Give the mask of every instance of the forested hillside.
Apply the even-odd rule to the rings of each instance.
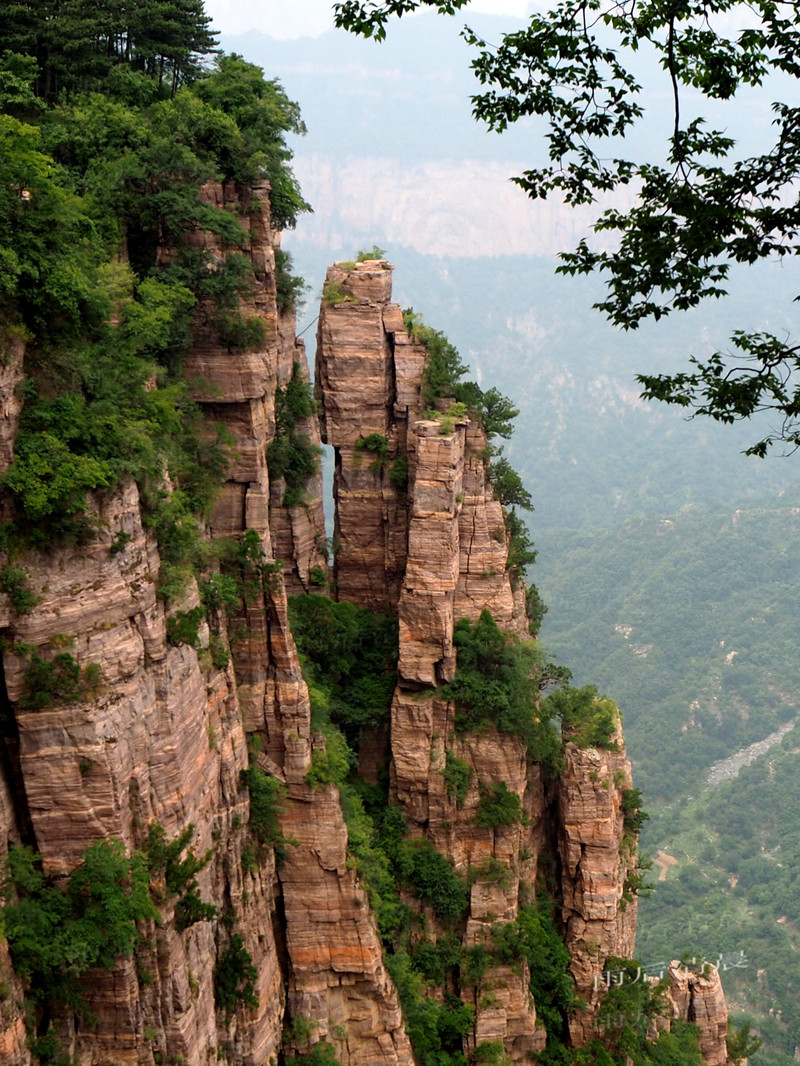
[[[797,575],[793,567],[798,477],[795,457],[761,462],[740,454],[759,434],[746,427],[684,421],[679,412],[640,401],[633,373],[676,368],[687,353],[704,354],[726,338],[731,320],[765,323],[781,336],[793,326],[786,310],[798,287],[792,264],[732,276],[732,298],[625,336],[589,310],[600,290],[584,280],[554,278],[552,258],[498,256],[491,212],[477,187],[470,219],[485,221],[488,257],[444,256],[435,244],[422,255],[419,232],[387,240],[384,234],[397,220],[387,209],[368,233],[348,229],[349,218],[302,221],[291,245],[309,277],[327,254],[346,255],[366,239],[380,243],[398,266],[403,303],[425,307],[469,359],[479,379],[491,379],[514,396],[523,411],[510,454],[533,494],[536,510],[529,524],[540,554],[533,572],[550,609],[542,625],[542,643],[575,671],[576,684],[593,682],[620,703],[651,821],[645,828],[649,850],[680,855],[686,797],[694,796],[710,822],[717,802],[727,817],[738,791],[736,780],[698,798],[708,767],[794,718]],[[362,131],[375,128],[377,151],[405,173],[435,156],[437,144],[451,157],[463,144],[470,159],[507,159],[509,172],[520,153],[520,137],[496,138],[467,129],[464,140],[449,134],[468,127],[464,57],[433,25],[440,61],[436,74],[443,114],[425,123],[426,83],[405,46],[413,22],[404,20],[381,46],[346,41],[340,69],[330,36],[315,42],[318,68],[303,69],[299,44],[267,46],[298,96],[312,98],[326,132],[308,139],[315,174],[324,175],[324,166],[349,161],[348,175],[382,182],[380,169],[356,165]],[[729,909],[721,891],[706,895],[707,885],[730,876],[731,837],[690,850],[693,863],[667,868],[666,879],[642,906],[641,954],[647,960],[700,951],[713,959],[732,947],[750,954],[747,969],[722,973],[738,1009],[754,1012],[780,1062],[794,1052],[794,1007],[788,994],[777,1006],[780,978],[758,985],[757,943],[763,929],[757,899]],[[765,803],[742,805],[737,814],[739,847],[756,840],[748,854],[765,878],[779,869],[768,857],[760,811],[778,803],[765,769]],[[791,924],[764,917],[785,970],[796,957]],[[763,128],[768,101],[756,94],[742,106],[748,117],[745,138]],[[434,183],[416,193],[442,215],[447,212],[447,187]],[[333,85],[343,87],[349,106],[334,113],[328,105]],[[717,906],[733,928],[729,936],[718,936]],[[375,89],[381,70],[394,72],[389,91]],[[714,932],[699,939],[693,907]],[[677,878],[685,887],[677,910],[670,887]],[[769,1008],[783,1009],[783,1029],[769,1022]],[[368,106],[359,106],[366,85],[371,89]],[[752,1061],[771,1061],[766,1047]]]
[[[587,689],[540,701],[541,690],[566,678],[536,647],[540,602],[521,574],[534,555],[520,512],[531,498],[494,438],[508,438],[517,407],[496,389],[463,380],[467,367],[444,334],[392,301],[392,266],[376,248],[328,268],[320,302],[315,390],[293,316],[304,283],[293,273],[279,236],[307,207],[290,167],[286,136],[304,130],[297,105],[255,65],[218,53],[200,5],[183,2],[100,7],[77,1],[34,8],[14,4],[2,29],[0,222],[0,442],[0,630],[0,846],[5,864],[0,945],[0,1049],[10,1066],[304,1063],[308,1066],[463,1066],[623,1062],[698,1064],[726,1057],[727,1012],[717,973],[676,967],[656,986],[633,980],[640,812],[615,703]],[[321,433],[336,452],[334,537],[324,534],[318,463]],[[630,977],[625,990],[609,989],[612,972]]]
[[[90,18],[83,3],[49,10],[12,5],[0,29],[3,58],[0,172],[0,297],[4,331],[27,342],[25,404],[15,461],[3,480],[15,497],[11,540],[43,546],[57,537],[78,541],[89,533],[84,494],[134,475],[149,500],[153,521],[177,571],[189,565],[191,516],[207,510],[225,452],[225,440],[204,439],[180,369],[192,326],[223,338],[233,352],[263,342],[263,324],[239,311],[240,298],[253,290],[253,268],[235,249],[247,239],[234,213],[201,201],[200,188],[210,180],[252,182],[270,176],[275,225],[288,226],[306,206],[288,164],[285,133],[302,129],[298,110],[276,82],[265,81],[259,69],[234,57],[219,57],[213,74],[194,80],[214,44],[201,4],[158,5],[159,20],[142,4]],[[232,253],[219,265],[191,237],[199,228],[211,232]],[[160,493],[166,472],[181,492],[167,506]],[[293,300],[293,280],[284,270],[285,300]]]

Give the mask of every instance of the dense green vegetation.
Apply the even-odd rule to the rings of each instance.
[[[557,681],[564,682],[569,673],[548,663],[536,644],[531,641],[521,641],[501,631],[488,610],[484,610],[476,623],[461,618],[454,629],[454,641],[458,650],[456,675],[453,680],[439,687],[443,697],[457,701],[456,730],[460,732],[479,730],[492,723],[502,732],[518,736],[524,741],[533,760],[555,770],[559,764],[561,749],[560,738],[549,720],[545,703],[538,712],[535,705],[542,687]]]
[[[358,733],[362,727],[387,721],[396,680],[396,666],[398,654],[398,625],[396,617],[376,614],[347,602],[336,602],[320,596],[290,597],[290,617],[293,633],[304,658],[308,678],[314,685],[318,703],[324,703],[326,712],[332,722],[343,729],[349,740],[357,745]]]
[[[23,679],[23,688],[17,704],[21,710],[38,711],[54,706],[79,702],[95,697],[102,690],[102,676],[98,664],[90,663],[82,668],[69,652],[59,650],[50,658],[42,657],[33,646],[18,643],[13,650],[27,661]]]
[[[796,728],[763,758],[740,771],[736,777],[678,802],[672,812],[654,812],[643,841],[652,855],[661,849],[678,861],[657,886],[653,898],[640,904],[639,951],[650,960],[675,955],[678,949],[720,965],[724,987],[735,1012],[755,1018],[757,1030],[766,1043],[751,1061],[769,1066],[788,1066],[800,1039],[796,1007],[799,990],[796,964],[798,879],[800,860],[796,829],[798,806],[796,783],[800,750]]]
[[[297,507],[303,503],[306,484],[313,475],[318,472],[318,460],[321,453],[320,447],[311,443],[308,433],[298,430],[298,423],[307,419],[316,411],[311,384],[301,379],[300,363],[294,362],[292,375],[285,388],[277,387],[275,398],[275,436],[268,446],[267,457],[271,480],[283,479],[285,486],[282,504],[287,507]]]
[[[548,713],[559,718],[565,738],[583,748],[594,747],[618,750],[617,742],[612,738],[620,725],[619,709],[612,700],[598,696],[596,686],[590,685],[582,689],[566,688],[554,691],[547,696],[545,704]]]
[[[764,737],[796,714],[795,692],[800,682],[794,648],[799,637],[794,606],[800,577],[790,545],[799,532],[798,519],[791,505],[719,516],[695,509],[665,521],[631,521],[614,532],[560,534],[558,551],[549,550],[544,586],[547,595],[559,608],[547,616],[543,641],[574,668],[579,684],[593,679],[602,690],[613,691],[624,716],[625,735],[636,778],[652,806],[695,792],[708,766],[741,747]]]
[[[231,933],[229,942],[219,958],[214,970],[214,980],[215,1002],[230,1017],[240,1003],[249,1008],[257,1008],[258,998],[255,993],[255,983],[258,977],[258,972],[252,961],[252,955],[245,949],[242,936],[238,933]]]
[[[7,338],[15,334],[25,339],[25,402],[14,462],[2,480],[16,504],[12,544],[24,541],[43,548],[56,539],[76,543],[94,534],[86,492],[107,489],[132,475],[142,489],[167,569],[189,565],[195,549],[192,539],[193,515],[206,513],[225,469],[228,441],[200,432],[199,412],[188,400],[179,370],[190,332],[209,335],[234,350],[263,343],[263,321],[243,315],[239,303],[253,288],[253,267],[241,251],[248,238],[235,212],[201,202],[200,187],[209,180],[234,180],[247,185],[270,179],[274,225],[289,226],[306,206],[289,168],[285,133],[303,131],[297,108],[276,83],[237,56],[218,56],[211,72],[199,62],[214,46],[200,2],[185,0],[161,6],[154,22],[150,4],[143,0],[96,23],[79,4],[14,5],[0,32],[0,80],[0,327]],[[198,228],[211,233],[227,254],[219,261],[189,238]],[[162,488],[167,470],[175,490],[169,499]]]
[[[25,983],[29,1000],[29,1020],[33,1033],[32,1050],[42,1063],[54,1061],[61,1052],[52,1024],[59,1011],[66,1009],[83,1016],[86,1012],[80,981],[88,969],[97,966],[112,970],[120,956],[130,956],[138,939],[137,922],[158,917],[158,912],[150,896],[150,875],[142,856],[127,857],[120,842],[106,839],[90,845],[81,864],[72,872],[64,891],[47,880],[42,871],[40,857],[28,847],[19,846],[9,849],[7,875],[3,884],[3,923],[15,971]]]
[[[280,814],[286,807],[286,785],[270,776],[254,764],[241,773],[242,784],[248,788],[250,804],[248,828],[259,849],[273,848],[278,866],[284,861],[287,847],[292,843],[283,833],[280,821]]]
[[[157,824],[150,827],[145,847],[146,863],[151,882],[151,893],[158,902],[174,896],[179,897],[175,905],[175,917],[178,930],[182,931],[197,922],[210,920],[218,914],[216,906],[202,901],[198,894],[197,874],[206,867],[212,856],[210,849],[201,856],[196,855],[193,848],[188,846],[194,834],[195,826],[191,825],[173,841],[167,843],[163,827]]]

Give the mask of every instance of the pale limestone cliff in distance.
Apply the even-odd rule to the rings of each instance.
[[[316,589],[312,571],[328,576],[319,477],[310,478],[302,505],[286,508],[280,481],[271,482],[265,452],[276,433],[276,389],[309,373],[291,314],[278,313],[268,190],[208,184],[202,192],[207,203],[243,211],[256,283],[242,310],[264,322],[264,345],[240,354],[198,330],[184,369],[210,422],[226,427],[233,442],[227,477],[204,535],[220,549],[249,532],[269,564],[280,555],[284,569],[263,574],[229,615],[210,607],[195,644],[168,640],[168,618],[199,607],[199,587],[191,580],[181,601],[167,606],[157,592],[161,561],[133,482],[91,500],[98,533],[89,543],[20,557],[37,604],[20,614],[5,593],[0,600],[8,721],[0,770],[0,843],[33,840],[49,876],[63,879],[95,840],[118,839],[129,853],[145,847],[150,827],[161,825],[169,842],[194,826],[193,846],[210,860],[197,874],[197,893],[217,911],[185,926],[175,921],[176,897],[160,893],[160,921],[145,923],[134,956],[86,973],[81,987],[96,1024],[80,1025],[69,1011],[57,1020],[57,1036],[78,1066],[153,1066],[157,1062],[261,1066],[320,1041],[330,1042],[342,1066],[412,1066],[413,1056],[397,992],[385,964],[377,924],[348,850],[347,829],[336,784],[313,787],[306,775],[327,741],[312,729],[310,698],[288,621],[287,592]],[[636,906],[623,898],[635,855],[625,843],[622,798],[632,779],[620,735],[614,752],[566,746],[567,768],[558,781],[547,780],[519,737],[487,724],[480,732],[455,733],[456,707],[433,687],[453,677],[457,662],[453,623],[489,610],[503,630],[525,635],[524,590],[513,587],[502,510],[486,477],[486,435],[462,412],[448,422],[423,411],[424,347],[408,333],[391,295],[391,264],[375,260],[328,270],[337,301],[322,300],[315,381],[322,427],[311,414],[302,428],[312,442],[325,439],[336,451],[336,553],[332,576],[342,598],[399,614],[400,651],[390,728],[364,729],[360,754],[367,779],[388,765],[389,800],[400,806],[413,840],[425,838],[463,874],[470,872],[468,909],[452,928],[465,949],[491,944],[491,930],[513,920],[537,894],[537,874],[547,865],[564,908],[562,932],[572,957],[571,973],[588,1006],[570,1019],[573,1042],[585,1042],[600,997],[592,993],[607,956],[631,956]],[[528,961],[513,966],[492,961],[476,982],[457,989],[475,1015],[463,1050],[494,1042],[519,1066],[546,1045],[529,984]],[[67,645],[81,668],[93,665],[101,681],[71,701],[36,711],[24,702],[26,646],[45,658]],[[283,865],[271,846],[254,852],[247,827],[251,803],[241,773],[253,760],[286,788]],[[674,1017],[707,1017],[702,1047],[709,1066],[724,1064],[724,1003],[715,986],[689,981],[689,988],[674,986]],[[0,974],[8,993],[0,1004],[0,1052],[9,1066],[31,1066],[23,1022],[23,987],[0,942]],[[221,1005],[214,979],[237,936],[253,962],[252,1002]],[[501,782],[518,800],[523,818],[491,827],[475,820],[482,797]],[[17,345],[1,379],[5,462],[20,409],[13,399],[21,368]],[[448,749],[471,771],[461,802],[444,786]],[[426,936],[436,940],[446,929],[431,907],[404,893]],[[385,438],[387,462],[372,462],[357,445],[366,433]],[[230,662],[214,658],[208,621],[230,651]],[[194,234],[217,258],[227,254],[208,234]],[[388,475],[398,457],[408,466],[402,485]]]
[[[591,223],[608,203],[575,209],[552,200],[534,202],[509,179],[525,169],[523,165],[466,159],[407,163],[401,159],[386,157],[350,157],[342,162],[319,154],[304,154],[298,150],[293,166],[309,199],[314,205],[314,214],[298,220],[297,237],[320,248],[352,247],[360,241],[371,243],[377,233],[381,241],[413,248],[422,253],[444,256],[463,257],[508,255],[553,256],[576,245],[580,238],[588,234]],[[602,241],[594,239],[593,244],[603,248]]]

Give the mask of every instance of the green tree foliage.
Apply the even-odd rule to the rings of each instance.
[[[369,452],[375,457],[370,463],[369,470],[375,473],[380,473],[386,463],[388,455],[388,439],[382,434],[374,433],[364,437],[360,437],[356,443],[355,448],[357,453]]]
[[[318,472],[321,449],[311,443],[309,436],[298,429],[298,424],[315,413],[316,409],[311,385],[302,379],[299,363],[294,362],[291,379],[284,388],[277,386],[275,398],[275,437],[268,446],[267,457],[271,480],[283,479],[285,483],[283,503],[286,507],[296,507],[302,504],[307,483]]]
[[[546,697],[545,704],[549,714],[560,719],[564,737],[583,748],[596,747],[617,750],[617,743],[613,738],[621,720],[616,703],[605,697],[599,697],[595,686],[590,685],[580,689],[565,688],[552,692]]]
[[[195,91],[200,99],[233,119],[242,135],[244,150],[241,160],[233,157],[226,175],[230,180],[252,181],[256,174],[264,173],[270,183],[271,220],[274,227],[280,229],[293,227],[298,214],[310,210],[288,165],[292,154],[286,145],[285,134],[303,135],[307,130],[301,118],[299,106],[287,97],[279,81],[264,79],[262,70],[234,54],[219,57],[215,74],[211,77],[197,80]]]
[[[509,790],[505,782],[499,782],[492,785],[491,791],[481,794],[476,815],[476,821],[481,827],[490,828],[507,827],[521,822],[523,817],[519,795]]]
[[[255,285],[252,262],[239,251],[249,239],[234,211],[204,203],[199,194],[204,181],[226,179],[258,183],[266,176],[283,197],[272,218],[276,225],[289,225],[304,206],[289,167],[284,133],[301,129],[296,106],[257,68],[236,57],[221,57],[214,71],[194,70],[185,55],[186,41],[170,29],[175,18],[189,36],[205,18],[199,0],[132,4],[107,15],[72,1],[58,5],[14,5],[0,36],[25,53],[0,57],[0,97],[7,109],[0,117],[0,328],[26,337],[25,402],[14,462],[2,480],[15,499],[17,534],[43,548],[56,538],[75,543],[94,533],[86,512],[87,495],[134,476],[150,509],[159,509],[165,468],[176,490],[175,501],[153,524],[162,531],[207,510],[226,468],[228,443],[223,434],[207,434],[179,376],[191,328],[235,350],[263,343],[263,321],[242,314],[241,303]],[[228,254],[220,261],[196,244],[197,230],[211,231]],[[69,48],[70,95],[60,91],[63,48]],[[145,28],[127,33],[124,18],[142,17]],[[29,86],[37,76],[36,88],[51,104],[43,111]],[[108,58],[109,72],[92,67],[96,52]],[[186,567],[190,562],[186,551],[169,565]],[[124,245],[131,266],[118,260]],[[151,45],[162,34],[162,51]],[[168,245],[173,255],[158,255]]]
[[[745,1021],[738,1026],[730,1026],[727,1037],[727,1044],[728,1056],[735,1066],[741,1066],[742,1061],[749,1058],[759,1050],[763,1042],[759,1036],[752,1031],[752,1022]]]
[[[396,870],[400,879],[411,885],[419,898],[430,905],[441,920],[455,920],[462,916],[468,904],[468,897],[465,883],[454,871],[451,863],[433,847],[427,839],[404,840],[397,853]]]
[[[215,51],[215,35],[210,29],[211,18],[204,13],[202,0],[128,0],[124,3],[87,4],[84,0],[40,0],[35,5],[13,2],[6,6],[0,34],[0,49],[23,53],[37,58],[37,95],[50,99],[65,91],[100,90],[115,68],[122,66],[147,74],[164,90],[174,94],[179,85],[199,76],[202,57]]]
[[[460,732],[478,730],[493,722],[501,732],[517,735],[524,740],[533,759],[554,768],[560,758],[560,743],[548,719],[546,710],[538,708],[539,682],[547,673],[543,655],[533,642],[524,642],[500,630],[488,610],[484,609],[476,624],[462,618],[455,627],[454,638],[457,649],[457,671],[454,679],[439,688],[441,695],[457,702],[456,729]]]
[[[304,302],[304,295],[308,287],[303,278],[292,273],[293,267],[292,256],[278,247],[275,251],[276,275],[276,287],[277,303],[279,310],[285,313],[293,313],[300,310]]]
[[[405,950],[401,950],[387,958],[387,966],[397,987],[406,1021],[406,1026],[416,1057],[422,1066],[465,1066],[466,1060],[461,1050],[463,1036],[469,1032],[474,1022],[474,1009],[462,1003],[457,997],[446,995],[441,1005],[425,995],[426,983],[420,973],[415,970],[412,959]]]
[[[367,609],[345,601],[335,602],[321,596],[309,595],[290,598],[290,617],[293,635],[316,685],[325,691],[328,711],[333,722],[341,726],[350,738],[357,737],[360,727],[387,720],[396,681],[396,668],[398,653],[397,619],[388,615],[377,615]]]
[[[642,794],[639,788],[630,788],[623,791],[621,799],[621,807],[623,814],[623,828],[626,833],[638,835],[644,823],[649,819],[649,815],[642,807]]]
[[[470,781],[473,775],[472,769],[469,763],[455,755],[451,750],[447,748],[445,768],[443,772],[445,787],[449,796],[455,799],[459,807],[463,806],[468,790]]]
[[[91,663],[82,668],[70,653],[62,651],[48,659],[40,655],[36,649],[26,645],[17,645],[15,651],[27,659],[27,665],[23,677],[23,688],[18,701],[19,710],[38,711],[47,709],[52,706],[80,702],[96,695],[103,683],[99,665]]]
[[[258,978],[258,972],[252,961],[252,956],[244,947],[244,942],[240,933],[232,933],[228,945],[219,956],[213,975],[215,998],[216,1005],[224,1011],[229,1018],[240,1003],[250,1010],[258,1008],[259,1001],[255,991],[255,983]]]
[[[482,88],[473,97],[473,114],[497,132],[518,120],[537,115],[547,124],[543,147],[546,160],[513,179],[534,199],[555,194],[571,205],[592,203],[605,192],[623,187],[633,190],[633,206],[605,209],[594,224],[595,233],[611,236],[613,251],[601,251],[584,238],[574,252],[563,254],[561,270],[575,275],[599,271],[607,280],[607,297],[595,305],[626,330],[726,294],[731,266],[798,254],[796,178],[800,169],[796,133],[800,109],[791,95],[792,80],[800,78],[800,25],[794,3],[755,0],[747,23],[738,19],[739,0],[690,0],[665,6],[652,0],[607,7],[598,0],[564,0],[548,11],[532,13],[526,26],[491,44],[466,28],[463,35],[477,51],[471,65]],[[750,451],[762,456],[775,440],[798,444],[800,399],[798,346],[769,332],[736,330],[731,351],[691,359],[692,369],[672,375],[639,375],[647,396],[675,403],[727,423],[766,408],[777,413],[777,427],[752,445]],[[336,24],[381,40],[390,17],[428,6],[452,16],[467,0],[345,0],[335,5]],[[772,103],[772,131],[765,126],[758,147],[749,155],[736,144],[744,128],[748,90],[764,85],[787,96]],[[648,52],[673,107],[671,124],[648,114],[634,59]],[[623,149],[654,124],[661,150],[632,156]]]
[[[292,1058],[299,1061],[305,1066],[342,1066],[335,1054],[335,1049],[333,1045],[324,1041],[317,1041],[308,1051],[292,1056]]]
[[[254,765],[241,772],[241,782],[248,788],[250,800],[250,811],[248,825],[249,830],[259,845],[274,848],[278,866],[285,860],[287,847],[291,844],[282,831],[280,816],[286,806],[287,794],[286,787],[283,783],[268,775],[259,767]]]
[[[207,866],[212,856],[212,849],[199,857],[188,846],[194,834],[195,826],[191,825],[171,842],[167,843],[164,829],[160,824],[150,826],[145,847],[146,862],[151,879],[151,891],[158,897],[180,896],[175,906],[175,917],[178,930],[182,931],[197,922],[209,920],[217,915],[217,909],[214,905],[202,902],[198,894],[197,874]]]
[[[533,509],[531,496],[524,487],[520,477],[510,464],[506,458],[501,456],[495,459],[488,467],[488,475],[494,490],[495,497],[505,507],[521,507],[528,510]]]
[[[15,971],[25,980],[30,995],[36,1002],[55,1001],[80,1007],[80,977],[91,967],[113,968],[119,957],[130,955],[137,940],[136,921],[159,917],[149,895],[150,878],[144,863],[140,857],[127,858],[120,842],[113,840],[95,842],[86,852],[83,861],[73,872],[64,891],[48,882],[43,873],[39,856],[28,847],[12,847],[9,852],[7,877],[3,887],[3,920]]]
[[[485,391],[475,382],[461,380],[468,370],[457,350],[443,333],[424,324],[422,317],[409,308],[403,311],[404,322],[407,330],[416,340],[424,345],[428,353],[422,384],[422,401],[425,407],[433,409],[440,400],[451,399],[464,404],[472,416],[480,421],[488,438],[496,436],[509,437],[513,431],[512,423],[519,413],[512,401],[493,387]]]

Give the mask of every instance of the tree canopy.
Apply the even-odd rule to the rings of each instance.
[[[160,86],[168,85],[173,94],[181,84],[194,78],[202,70],[202,57],[216,51],[216,35],[210,28],[211,18],[205,14],[202,0],[38,0],[34,3],[22,1],[5,5],[3,20],[0,26],[0,55],[5,50],[35,56],[38,65],[37,94],[51,100],[62,91],[100,89],[114,65],[126,64],[157,79]]]
[[[208,335],[232,352],[258,347],[264,340],[264,322],[246,309],[256,278],[243,219],[227,205],[209,204],[201,194],[203,184],[216,181],[241,183],[244,212],[250,209],[248,186],[270,185],[271,221],[275,229],[292,226],[299,211],[309,210],[291,169],[285,134],[304,132],[299,109],[279,84],[237,55],[216,55],[212,66],[203,58],[216,51],[201,0],[136,0],[100,5],[91,0],[10,4],[0,27],[0,343],[13,336],[25,338],[24,404],[13,462],[0,483],[14,498],[14,536],[43,547],[55,539],[73,542],[91,536],[86,492],[109,488],[125,477],[134,477],[148,502],[162,551],[176,563],[189,551],[176,544],[191,526],[190,514],[208,511],[228,457],[224,440],[201,436],[199,411],[189,402],[180,367],[190,336]],[[197,232],[210,232],[226,253],[221,259],[196,241]],[[166,468],[177,491],[168,507],[162,485]]]
[[[545,161],[512,179],[534,199],[557,195],[570,205],[594,203],[611,191],[626,187],[629,206],[605,207],[593,225],[604,246],[586,240],[562,255],[561,272],[578,275],[599,271],[606,279],[606,298],[594,305],[625,330],[726,294],[731,267],[800,253],[800,200],[795,183],[800,167],[800,106],[774,99],[768,141],[749,156],[736,145],[744,130],[741,103],[750,89],[790,84],[800,76],[800,14],[795,3],[759,0],[743,6],[738,0],[617,0],[563,0],[550,11],[531,15],[525,28],[507,34],[494,46],[465,26],[463,37],[478,50],[471,64],[482,89],[472,97],[474,115],[497,132],[523,117],[538,116],[547,122]],[[762,457],[775,442],[800,446],[800,345],[769,332],[738,329],[732,333],[730,350],[690,359],[690,369],[669,375],[638,375],[645,396],[676,404],[726,423],[766,410],[778,415],[778,424],[747,450]],[[334,6],[336,25],[381,41],[390,18],[428,7],[453,16],[468,0],[342,0]],[[631,133],[648,123],[646,95],[634,70],[640,56],[662,72],[673,115],[655,160],[630,152]],[[726,120],[708,120],[700,109]]]

